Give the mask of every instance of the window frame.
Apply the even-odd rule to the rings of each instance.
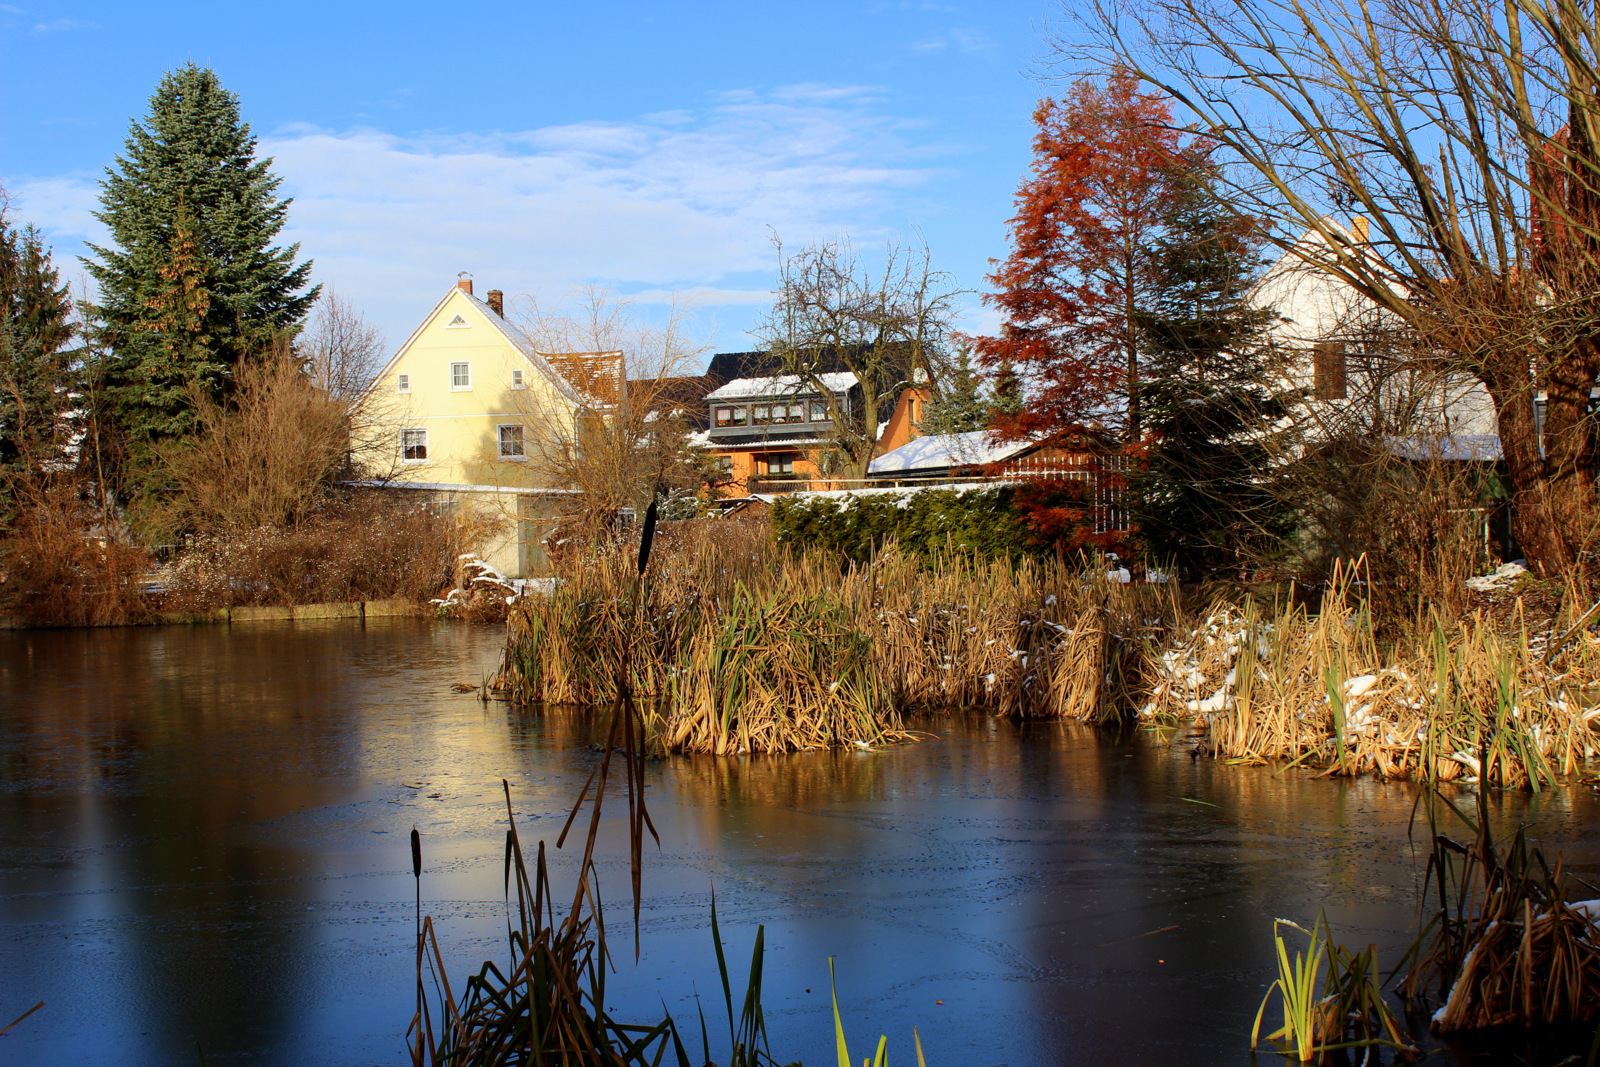
[[[762,462],[765,476],[769,477],[794,476],[794,464],[796,457],[795,453],[786,452],[784,453],[768,453],[762,456]]]
[[[407,394],[411,393],[410,373],[405,373],[396,375],[396,389],[398,393]]]
[[[822,422],[829,421],[828,409],[825,401],[821,399],[813,399],[809,401],[809,421],[814,422]]]
[[[526,443],[526,435],[522,422],[497,424],[497,446],[498,458],[503,461],[514,462],[523,462],[527,460]],[[514,431],[515,444],[518,450],[514,453],[506,451],[506,433],[509,429]]]
[[[514,390],[523,390],[527,388],[524,369],[522,368],[513,368],[511,379],[511,388]]]
[[[471,361],[451,361],[450,366],[451,392],[461,392],[472,391]],[[457,385],[457,368],[464,369],[465,384]]]
[[[401,429],[401,459],[404,464],[421,464],[429,462],[429,450],[428,429],[424,427],[410,427]],[[412,435],[420,435],[420,456],[413,456],[409,454],[418,446],[410,439]]]

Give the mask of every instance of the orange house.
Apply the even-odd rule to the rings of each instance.
[[[797,374],[732,379],[706,395],[710,415],[705,445],[717,462],[722,474],[721,496],[737,498],[753,495],[848,487],[843,480],[825,470],[835,431],[824,389],[849,419],[861,408],[861,388],[854,373],[843,371],[816,375],[817,382]],[[879,452],[896,448],[916,436],[915,420],[921,415],[931,395],[924,386],[904,388],[888,421],[878,427]]]

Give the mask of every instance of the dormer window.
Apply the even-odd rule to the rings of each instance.
[[[725,406],[714,408],[714,417],[715,425],[719,427],[734,426],[742,426],[746,424],[746,409],[742,407]]]
[[[810,421],[815,422],[822,422],[828,420],[827,406],[825,402],[821,400],[812,400],[809,405],[810,409]]]
[[[402,393],[410,393],[411,389],[410,384],[410,374],[399,374],[397,377],[397,392]]]
[[[526,388],[523,369],[513,369],[511,373],[511,388],[515,390],[520,390]]]
[[[751,410],[751,421],[752,425],[767,425],[771,420],[770,413],[771,409],[769,405],[756,405]]]
[[[448,322],[446,328],[454,329],[467,328],[471,325],[462,315],[457,314]]]

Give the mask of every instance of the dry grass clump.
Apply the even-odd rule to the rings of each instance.
[[[168,606],[175,610],[200,611],[243,605],[285,605],[399,598],[426,600],[451,580],[460,553],[476,546],[480,533],[468,523],[413,502],[370,492],[327,501],[319,512],[294,526],[243,528],[191,536],[165,575]]]
[[[925,561],[889,547],[866,565],[844,564],[831,555],[783,553],[767,543],[725,545],[707,539],[699,551],[667,556],[655,571],[637,615],[630,613],[628,561],[622,554],[590,557],[552,596],[524,600],[514,610],[499,686],[524,703],[602,704],[616,694],[616,666],[631,649],[629,685],[655,708],[650,724],[666,750],[707,752],[788,751],[842,743],[875,744],[902,736],[899,715],[914,707],[978,707],[1013,716],[1094,720],[1111,716],[1145,685],[1143,663],[1177,623],[1176,591],[1109,582],[1104,574],[1056,562],[998,560],[981,565],[952,552]]]
[[[1425,890],[1437,894],[1438,908],[1407,956],[1408,970],[1400,991],[1413,1003],[1424,1004],[1428,993],[1437,993],[1442,1003],[1431,1019],[1434,1031],[1448,1033],[1512,1024],[1525,1026],[1592,1023],[1600,1011],[1600,900],[1569,902],[1560,856],[1552,869],[1538,849],[1529,847],[1520,828],[1505,851],[1498,850],[1489,830],[1487,802],[1480,790],[1476,824],[1462,816],[1474,833],[1470,844],[1462,845],[1439,833],[1430,796],[1429,821],[1433,835]]]
[[[1317,614],[1295,604],[1217,603],[1183,646],[1163,653],[1163,680],[1142,712],[1147,718],[1195,719],[1208,728],[1211,753],[1241,762],[1304,761],[1333,773],[1448,779],[1467,777],[1507,786],[1543,785],[1597,751],[1590,725],[1600,713],[1600,641],[1570,618],[1567,631],[1530,638],[1526,627],[1507,637],[1476,616],[1449,622],[1436,615],[1386,648],[1380,646],[1367,602],[1355,600],[1353,574],[1343,570],[1332,582]]]
[[[144,591],[144,576],[150,559],[147,552],[116,531],[103,528],[99,511],[80,498],[74,486],[67,484],[39,489],[15,499],[12,519],[0,541],[0,610],[21,616],[34,626],[103,626],[143,622],[153,614],[153,604]]]

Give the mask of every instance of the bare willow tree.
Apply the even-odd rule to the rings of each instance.
[[[817,241],[790,255],[775,237],[779,265],[774,307],[754,331],[789,372],[822,397],[832,426],[834,450],[842,457],[848,478],[862,478],[876,453],[880,412],[922,370],[936,383],[951,363],[946,344],[959,295],[947,273],[933,269],[927,247],[890,244],[876,269],[846,241]],[[861,410],[849,410],[821,376],[842,366],[855,375],[861,390]]]
[[[1548,572],[1578,567],[1594,549],[1596,432],[1589,395],[1600,370],[1600,36],[1592,3],[1581,0],[1503,0],[1498,4],[1420,0],[1380,7],[1361,0],[1151,0],[1125,8],[1099,0],[1088,15],[1094,44],[1084,49],[1059,38],[1062,61],[1118,62],[1178,98],[1220,148],[1231,203],[1270,225],[1269,239],[1313,270],[1337,280],[1412,332],[1424,357],[1481,383],[1491,397],[1512,494],[1515,534],[1530,561]],[[1345,214],[1371,219],[1367,233],[1339,224]],[[1535,404],[1542,394],[1546,411],[1541,435]]]
[[[625,507],[644,508],[656,494],[696,485],[704,462],[687,442],[689,409],[702,404],[704,391],[697,374],[705,348],[690,336],[691,302],[675,295],[662,316],[648,318],[634,302],[619,299],[603,288],[586,287],[547,311],[531,301],[520,320],[542,357],[573,387],[575,409],[569,413],[533,410],[533,403],[522,414],[527,452],[533,466],[550,487],[575,491],[576,516],[592,526]],[[539,393],[530,390],[516,395],[534,402]]]

